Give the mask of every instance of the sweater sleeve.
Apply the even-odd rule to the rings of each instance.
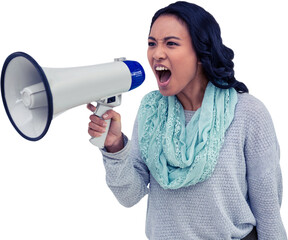
[[[104,164],[106,171],[106,180],[107,184],[117,199],[123,206],[127,207],[131,207],[140,201],[148,192],[148,186],[150,179],[149,175],[149,171],[147,167],[141,158],[138,146],[138,125],[136,120],[134,128],[131,141],[129,141],[127,137],[123,135],[125,146],[122,150],[116,153],[110,153],[103,149],[101,150],[103,157]]]
[[[249,109],[247,107],[247,113],[246,124],[247,128],[245,144],[245,155],[247,167],[247,172],[248,190],[250,205],[253,213],[256,219],[256,227],[259,240],[272,239],[286,240],[287,238],[286,234],[280,213],[280,209],[282,198],[282,179],[280,165],[280,152],[278,143],[272,120],[269,113],[263,104],[255,98],[246,106],[254,106]]]

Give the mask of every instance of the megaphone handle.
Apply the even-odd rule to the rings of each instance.
[[[106,131],[99,137],[95,137],[90,139],[90,142],[94,145],[100,148],[103,148],[106,138],[107,134],[109,130],[111,120],[105,120],[106,124],[107,123]],[[100,103],[98,103],[95,111],[94,114],[95,115],[101,118],[104,113],[108,110],[112,109],[112,107],[110,106],[104,105]]]

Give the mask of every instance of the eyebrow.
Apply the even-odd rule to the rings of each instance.
[[[163,41],[167,41],[171,39],[182,40],[178,37],[174,36],[170,36],[163,38]],[[157,41],[156,38],[152,37],[153,36],[149,36],[148,39],[155,41]]]

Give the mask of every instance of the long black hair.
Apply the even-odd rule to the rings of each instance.
[[[217,87],[225,89],[234,87],[236,91],[241,93],[249,91],[245,84],[236,80],[234,76],[234,64],[233,62],[234,54],[233,50],[225,46],[222,41],[221,32],[219,25],[213,16],[201,7],[197,5],[183,1],[179,1],[157,11],[152,19],[150,29],[151,31],[152,26],[158,17],[162,15],[166,15],[173,14],[186,23],[192,40],[192,44],[199,60],[202,64],[205,73],[209,81],[213,83]]]

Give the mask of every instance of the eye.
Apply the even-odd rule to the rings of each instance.
[[[179,46],[179,44],[175,42],[169,41],[168,43],[167,41],[167,46]]]
[[[150,42],[152,41],[148,42],[148,46],[151,47],[155,46],[157,44],[154,42]]]

